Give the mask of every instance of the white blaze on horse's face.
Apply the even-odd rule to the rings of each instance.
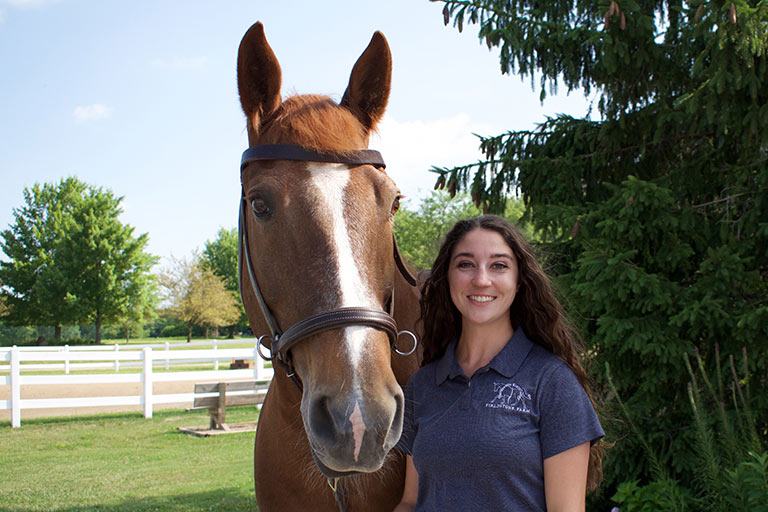
[[[312,182],[317,191],[316,199],[318,211],[323,212],[331,226],[330,240],[334,253],[341,303],[333,307],[359,307],[380,308],[374,292],[366,286],[371,281],[364,276],[365,268],[359,264],[362,257],[355,254],[355,245],[350,236],[351,231],[348,226],[344,213],[345,199],[345,191],[350,179],[349,166],[342,164],[329,164],[309,163],[308,168],[312,177]],[[362,359],[368,328],[358,326],[344,327],[344,340],[356,380],[358,376],[357,369]]]

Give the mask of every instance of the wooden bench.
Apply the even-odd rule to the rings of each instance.
[[[195,395],[192,410],[208,409],[210,416],[210,430],[229,430],[226,421],[226,408],[231,406],[254,405],[263,403],[270,381],[262,381],[223,382],[215,383],[201,383],[195,384],[194,391]],[[196,396],[205,394],[209,396]],[[209,395],[214,392],[217,395]],[[238,394],[231,394],[238,391]]]

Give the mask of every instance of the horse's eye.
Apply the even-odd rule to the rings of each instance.
[[[391,216],[394,216],[400,208],[400,200],[402,196],[397,195],[394,200],[391,207],[391,213],[390,211]]]
[[[265,200],[260,198],[255,198],[251,200],[251,206],[255,216],[258,217],[262,217],[270,215],[271,213],[269,206]]]

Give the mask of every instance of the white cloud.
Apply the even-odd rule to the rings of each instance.
[[[417,200],[428,195],[434,186],[438,174],[428,172],[434,166],[449,167],[476,162],[483,157],[478,148],[480,140],[472,134],[494,135],[501,130],[473,123],[468,115],[461,113],[452,117],[429,121],[414,121],[400,122],[390,117],[385,117],[379,125],[378,134],[372,137],[370,147],[380,151],[387,165],[387,172],[397,184],[404,195],[413,200]]]
[[[200,57],[180,58],[175,58],[168,60],[159,58],[152,61],[152,66],[156,68],[163,69],[191,70],[194,69],[204,69],[207,65],[208,61],[208,57],[204,56],[198,56]]]
[[[2,6],[8,6],[9,8],[22,9],[32,9],[41,8],[47,5],[58,3],[60,0],[0,0],[0,24],[3,24],[7,18],[7,10]]]
[[[5,4],[17,8],[37,8],[45,6],[51,4],[56,3],[60,0],[0,0],[0,4]]]
[[[80,123],[105,119],[111,116],[113,109],[101,104],[92,104],[94,105],[81,106],[77,106],[74,110],[73,114],[76,121]]]

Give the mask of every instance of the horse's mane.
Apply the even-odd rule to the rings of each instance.
[[[311,149],[331,151],[342,154],[360,149],[360,143],[368,143],[365,129],[350,111],[334,102],[330,97],[319,95],[294,95],[286,99],[265,121],[259,134],[260,144],[297,144]]]

